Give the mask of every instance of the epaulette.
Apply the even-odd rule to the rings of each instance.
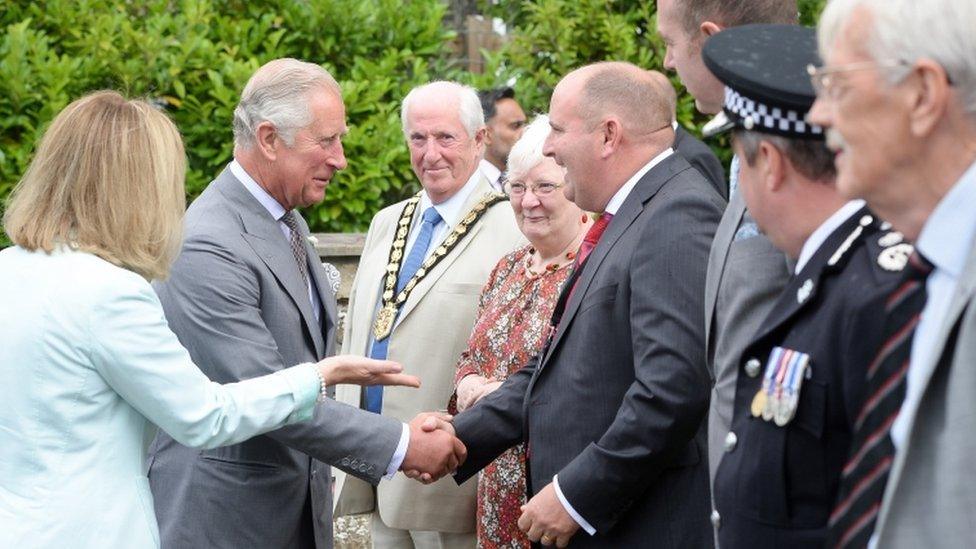
[[[845,258],[847,253],[851,248],[853,244],[867,227],[874,223],[874,219],[872,215],[866,214],[860,218],[858,225],[842,243],[833,254],[828,261],[827,265],[831,267],[837,266]]]

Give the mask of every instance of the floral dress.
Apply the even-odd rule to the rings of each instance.
[[[456,382],[470,373],[502,381],[524,366],[540,348],[562,285],[569,275],[570,268],[548,269],[537,275],[530,274],[527,268],[533,248],[529,245],[504,256],[493,270],[482,292],[478,319],[457,367]],[[525,447],[521,444],[502,454],[480,473],[477,494],[477,546],[484,549],[532,547],[529,540],[517,525],[521,505],[526,504]]]

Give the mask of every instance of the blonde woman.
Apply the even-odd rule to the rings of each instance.
[[[127,100],[115,92],[99,92],[75,101],[56,117],[38,147],[35,158],[13,193],[4,218],[4,229],[16,245],[0,252],[0,287],[5,293],[0,311],[0,547],[158,547],[158,530],[145,471],[146,445],[158,426],[185,445],[204,448],[230,444],[311,417],[318,396],[335,383],[376,383],[419,386],[417,378],[401,374],[397,363],[350,357],[332,357],[315,364],[302,364],[262,377],[224,386],[210,381],[198,370],[169,327],[148,280],[165,277],[180,242],[180,223],[185,208],[183,144],[172,121],[143,101]]]

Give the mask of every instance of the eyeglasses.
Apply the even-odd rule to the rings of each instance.
[[[565,185],[565,183],[542,182],[531,185],[527,185],[522,182],[517,181],[515,182],[509,182],[505,184],[506,193],[511,197],[519,197],[525,194],[526,190],[529,189],[537,196],[547,196]]]
[[[886,60],[884,61],[868,61],[851,63],[832,67],[808,65],[806,70],[810,77],[812,85],[817,96],[833,100],[838,98],[841,90],[833,78],[836,74],[876,68],[880,70],[888,70],[900,67],[908,67],[910,63],[904,60]]]

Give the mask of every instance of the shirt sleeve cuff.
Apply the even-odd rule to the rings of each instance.
[[[303,363],[296,366],[278,371],[277,375],[284,379],[291,391],[294,399],[295,405],[294,411],[289,415],[289,423],[309,420],[313,415],[316,402],[321,389],[321,382],[314,363]]]
[[[579,526],[591,536],[595,534],[596,532],[595,528],[588,523],[582,516],[578,514],[565,497],[558,483],[558,475],[554,475],[553,480],[553,484],[557,497],[564,508],[567,512]]]
[[[392,479],[399,470],[405,457],[408,447],[410,435],[410,431],[407,424],[403,422],[401,436],[397,447],[395,451],[385,474],[383,478],[388,479]]]

